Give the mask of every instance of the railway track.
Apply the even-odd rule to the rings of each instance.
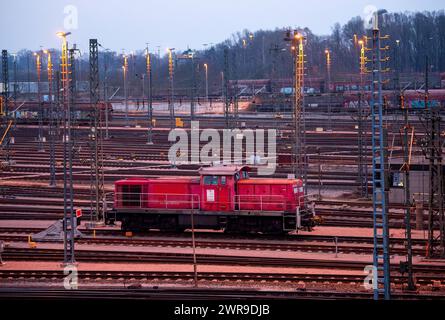
[[[230,249],[234,250],[269,251],[309,252],[340,253],[372,254],[374,248],[370,245],[347,245],[343,244],[337,245],[330,243],[315,244],[306,242],[296,243],[267,243],[247,242],[239,243],[231,241],[210,241],[198,240],[195,247],[211,249]],[[89,238],[79,239],[76,243],[81,244],[116,246],[151,247],[167,247],[186,248],[191,246],[191,242],[183,240],[140,239],[114,238],[102,238]],[[0,240],[11,242],[28,242],[28,235],[18,236],[6,236],[0,235]],[[406,255],[406,249],[402,247],[393,247],[391,249],[391,254],[398,255]],[[413,255],[422,256],[426,253],[424,247],[413,247]]]
[[[267,243],[278,242],[283,245],[292,245],[296,242],[319,242],[332,243],[336,241],[339,243],[362,244],[373,244],[373,238],[361,236],[347,236],[309,235],[296,234],[276,235],[249,234],[245,235],[227,234],[216,231],[200,231],[195,233],[195,239],[205,241],[216,241],[223,244],[228,241],[247,244],[253,241],[259,241]],[[152,231],[145,233],[135,233],[136,237],[128,238],[123,238],[123,232],[117,229],[103,229],[99,228],[95,229],[96,235],[101,238],[89,238],[89,240],[99,241],[103,239],[107,239],[118,242],[121,241],[130,243],[140,241],[162,240],[186,242],[191,240],[191,232],[176,233],[157,231]],[[3,227],[0,227],[0,236],[4,239],[11,237],[10,239],[40,232],[42,228]],[[392,245],[404,245],[406,239],[392,237],[390,241]],[[426,246],[426,239],[417,239],[413,238],[411,243],[415,246]],[[84,229],[79,229],[86,235],[91,237],[93,230]]]
[[[372,293],[360,292],[316,291],[317,290],[283,291],[254,290],[195,288],[142,288],[136,289],[128,288],[122,289],[118,288],[108,289],[85,289],[75,290],[23,288],[5,289],[0,288],[0,297],[4,299],[14,300],[19,299],[23,302],[25,300],[49,300],[47,301],[84,300],[92,301],[101,300],[148,300],[152,301],[175,300],[210,300],[214,301],[231,300],[240,300],[244,301],[255,300],[262,300],[266,301],[275,300],[303,299],[312,300],[368,300],[372,299]],[[445,297],[429,294],[407,293],[392,293],[392,299],[397,300],[425,300],[438,299],[443,300]]]
[[[245,256],[198,254],[197,259],[198,263],[208,265],[248,266],[265,267],[291,267],[304,268],[327,269],[335,269],[356,270],[363,271],[366,266],[373,262],[310,259],[290,258],[284,258]],[[190,264],[193,260],[191,254],[180,253],[164,253],[116,251],[92,250],[77,250],[76,255],[76,261],[80,262],[109,263],[152,263],[175,264]],[[5,260],[16,261],[63,261],[63,250],[57,249],[38,249],[6,248],[3,256]],[[445,265],[413,264],[413,272],[417,273],[432,274],[444,276],[445,270]],[[392,263],[391,268],[392,272],[398,272],[400,266]]]
[[[310,274],[280,273],[232,273],[210,272],[199,272],[198,277],[200,282],[233,282],[259,282],[263,284],[296,284],[299,282],[311,283],[361,285],[364,279],[363,275]],[[165,272],[111,271],[78,271],[79,281],[88,281],[89,283],[93,281],[137,281],[139,282],[158,281],[163,283],[183,281],[190,282],[194,280],[194,272]],[[4,281],[43,281],[48,282],[63,281],[66,275],[60,270],[28,271],[18,270],[0,270],[0,278]],[[436,275],[417,275],[416,280],[418,285],[429,285],[436,281],[443,281],[445,277]],[[407,277],[400,275],[393,275],[391,280],[393,284],[401,285],[407,283]]]
[[[0,220],[38,220],[55,221],[63,218],[63,204],[53,205],[49,206],[44,204],[40,204],[38,199],[24,199],[12,204],[5,204],[0,207]],[[322,226],[348,227],[371,228],[373,225],[371,212],[365,212],[349,213],[343,209],[330,209],[329,212],[316,213],[323,218]],[[404,218],[399,214],[395,214],[389,213],[389,224],[390,228],[404,228]],[[75,200],[75,208],[82,208],[84,215],[84,220],[87,221],[90,219],[90,202],[86,200],[82,201]],[[415,217],[412,217],[411,222],[413,228],[415,225]],[[64,200],[58,199],[57,203]],[[425,226],[426,229],[426,221]]]

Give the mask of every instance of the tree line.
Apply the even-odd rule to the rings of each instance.
[[[192,89],[193,69],[196,73],[195,78],[199,92],[202,96],[205,85],[205,77],[204,62],[209,66],[208,80],[211,94],[221,93],[222,83],[222,72],[227,71],[229,79],[277,79],[290,78],[292,74],[292,57],[289,46],[284,40],[286,28],[278,28],[274,30],[261,30],[254,32],[247,30],[233,34],[228,40],[201,51],[194,52],[194,59],[179,59],[181,52],[175,52],[175,89],[187,96]],[[387,42],[390,48],[388,52],[392,62],[390,66],[395,67],[394,61],[398,61],[399,71],[403,73],[419,73],[425,71],[425,56],[429,57],[431,72],[445,72],[445,14],[443,10],[431,12],[419,12],[389,13],[384,16],[381,29],[382,33],[391,36]],[[344,74],[357,74],[359,70],[359,49],[355,40],[365,35],[370,35],[369,31],[365,30],[362,18],[355,17],[343,25],[335,24],[330,35],[316,35],[307,28],[300,28],[306,37],[305,48],[308,75],[318,77],[326,77],[326,62],[325,49],[331,50],[331,67],[333,80]],[[100,52],[100,73],[103,81],[106,76],[109,87],[121,87],[123,78],[122,73],[123,56],[116,52]],[[14,81],[14,74],[21,81],[36,81],[36,71],[35,58],[30,50],[21,50],[16,57],[10,57],[10,81]],[[147,84],[146,79],[145,50],[141,50],[129,56],[128,82],[130,89],[130,95],[142,95],[143,83]],[[151,54],[154,94],[165,94],[168,84],[168,55]],[[88,81],[88,57],[84,54],[77,62],[77,80]],[[53,50],[54,69],[57,69],[60,58],[60,50]],[[46,79],[45,60],[42,72],[42,82]],[[229,63],[229,69],[225,70],[225,58]]]

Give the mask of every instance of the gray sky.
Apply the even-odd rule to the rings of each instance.
[[[371,0],[311,0],[307,1],[293,0],[129,0],[122,1],[113,0],[0,0],[2,8],[9,12],[0,19],[0,48],[14,52],[24,48],[37,49],[41,46],[50,48],[60,46],[60,41],[55,35],[56,31],[64,30],[64,20],[70,21],[64,13],[65,6],[72,5],[76,7],[78,12],[78,28],[71,31],[70,42],[77,42],[83,51],[87,47],[89,38],[97,38],[104,47],[121,52],[124,47],[127,52],[145,47],[145,43],[149,42],[152,50],[157,50],[155,46],[160,46],[163,54],[167,47],[202,49],[204,43],[217,43],[230,37],[232,33],[246,29],[253,31],[261,29],[275,29],[276,27],[295,26],[308,27],[318,34],[327,34],[336,22],[345,23],[352,17],[364,14],[365,7],[371,5],[391,11],[408,11],[439,10],[445,7],[444,0],[393,0],[389,1]]]

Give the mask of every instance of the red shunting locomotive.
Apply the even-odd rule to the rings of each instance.
[[[115,182],[114,209],[107,213],[106,220],[107,224],[113,224],[117,221],[121,222],[122,231],[145,231],[149,229],[159,229],[163,231],[181,231],[191,228],[193,214],[193,225],[195,229],[207,229],[222,230],[226,232],[247,233],[282,233],[299,230],[304,228],[310,230],[315,224],[314,213],[306,209],[303,184],[301,180],[293,179],[274,179],[254,178],[249,177],[250,168],[246,166],[216,166],[199,169],[200,177],[179,177],[146,179],[140,178],[128,179]]]

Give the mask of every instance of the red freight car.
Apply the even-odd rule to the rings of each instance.
[[[133,179],[122,180],[115,183],[115,197],[113,210],[107,213],[106,222],[112,224],[119,220],[123,231],[139,231],[151,229],[172,230],[183,230],[191,227],[191,215],[194,214],[194,227],[219,230],[223,229],[229,232],[249,232],[280,233],[306,228],[311,229],[314,225],[314,213],[305,208],[303,185],[301,180],[291,179],[253,179],[249,177],[250,167],[224,166],[219,166],[199,169],[200,178],[175,178]]]

